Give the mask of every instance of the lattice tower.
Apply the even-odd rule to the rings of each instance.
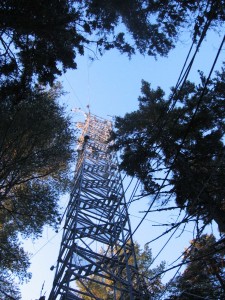
[[[61,243],[53,286],[48,300],[64,299],[68,300],[77,299],[103,299],[93,294],[90,287],[92,283],[98,283],[108,291],[111,299],[149,299],[147,290],[141,280],[138,271],[126,202],[120,173],[118,169],[117,157],[115,152],[110,149],[110,142],[108,142],[112,127],[111,122],[92,115],[88,114],[84,123],[77,123],[82,133],[79,139],[78,155],[75,173],[74,183],[67,211],[66,219]],[[77,281],[82,286],[82,290],[78,288]]]

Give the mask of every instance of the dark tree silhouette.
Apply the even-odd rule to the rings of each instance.
[[[57,100],[60,93],[60,89],[55,87],[46,92],[40,88],[32,88],[29,94],[27,89],[26,98],[17,105],[14,105],[14,98],[13,94],[1,100],[0,113],[0,227],[0,271],[1,275],[0,286],[0,290],[10,290],[11,278],[11,274],[15,274],[21,279],[30,278],[26,271],[29,265],[28,256],[24,251],[18,239],[19,234],[25,237],[37,237],[41,235],[43,226],[47,224],[56,228],[57,227],[59,214],[58,202],[60,194],[66,191],[69,186],[69,164],[73,156],[72,144],[73,138],[69,119],[65,117],[63,108],[58,105]]]
[[[217,243],[214,236],[205,234],[198,239],[192,240],[189,248],[184,252],[183,261],[188,263],[184,272],[175,278],[175,280],[171,283],[172,287],[170,292],[170,296],[166,299],[177,300],[184,300],[207,299],[224,299],[225,295],[225,278],[224,274],[225,264],[225,260],[224,253],[225,255],[224,243]]]
[[[20,73],[26,78],[38,76],[43,83],[52,83],[56,76],[69,68],[76,68],[76,58],[78,54],[83,55],[86,47],[93,47],[101,53],[106,50],[116,48],[123,53],[131,55],[137,51],[143,54],[155,56],[159,55],[166,56],[170,50],[174,48],[182,28],[187,28],[195,41],[211,27],[215,28],[222,24],[225,18],[224,9],[224,0],[204,0],[200,1],[164,0],[149,1],[129,0],[120,1],[110,0],[105,1],[97,0],[87,1],[49,0],[47,6],[45,1],[13,0],[2,0],[0,6],[0,72],[5,75],[16,76]]]
[[[142,95],[139,99],[139,110],[127,114],[122,118],[116,118],[116,140],[115,148],[122,151],[121,158],[121,167],[130,175],[135,176],[142,181],[146,193],[152,196],[161,195],[161,203],[167,203],[174,198],[177,206],[185,211],[187,215],[198,222],[202,220],[204,225],[209,224],[214,220],[218,225],[220,232],[225,232],[224,186],[225,176],[224,138],[225,130],[225,93],[225,70],[223,69],[213,80],[211,80],[202,94],[205,81],[205,77],[201,75],[202,84],[197,86],[190,82],[186,82],[183,88],[177,92],[174,98],[176,105],[173,109],[169,108],[170,101],[166,101],[164,93],[160,88],[153,90],[148,82],[143,82],[142,89]]]

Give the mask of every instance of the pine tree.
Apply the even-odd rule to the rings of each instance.
[[[72,144],[73,140],[73,131],[71,128],[69,118],[65,117],[64,108],[60,106],[57,101],[61,91],[56,87],[46,91],[38,87],[27,89],[26,98],[22,99],[19,104],[15,105],[14,102],[16,96],[12,93],[4,97],[0,90],[1,99],[0,114],[0,224],[0,291],[10,290],[11,279],[14,274],[22,280],[30,277],[30,274],[26,272],[29,265],[28,255],[24,251],[18,239],[19,235],[25,238],[35,238],[40,236],[44,225],[49,225],[57,228],[59,213],[58,201],[61,194],[65,192],[69,186],[70,179],[69,164],[73,156]]]
[[[188,262],[185,271],[172,282],[173,287],[169,299],[178,300],[213,299],[224,299],[225,295],[225,260],[224,243],[217,243],[214,236],[205,234],[198,239],[191,241],[190,247],[186,250],[183,258],[184,262]]]
[[[47,6],[45,1],[13,0],[3,0],[0,4],[0,46],[1,50],[0,67],[0,73],[7,77],[12,76],[17,77],[21,73],[24,78],[34,78],[34,74],[43,83],[52,83],[57,76],[67,69],[76,67],[77,55],[83,55],[86,48],[94,47],[100,53],[116,47],[120,52],[132,55],[137,51],[143,54],[154,56],[160,55],[165,56],[175,47],[181,29],[186,28],[194,41],[209,29],[222,26],[225,19],[224,8],[224,0],[205,0],[199,1],[165,0],[147,1],[127,0],[121,1],[109,0],[105,1],[99,0],[85,1],[71,0],[49,0]],[[121,29],[121,23],[125,29]]]
[[[217,73],[216,77],[208,83],[206,90],[203,86],[206,79],[201,75],[202,84],[198,85],[187,81],[182,89],[177,91],[173,98],[177,105],[172,109],[161,88],[153,90],[148,82],[143,82],[142,89],[142,95],[139,99],[139,109],[122,117],[116,118],[115,149],[121,150],[121,168],[130,175],[139,178],[143,184],[146,194],[153,198],[158,194],[159,204],[167,204],[174,198],[178,208],[187,213],[186,223],[189,219],[203,222],[203,227],[215,220],[218,225],[220,232],[225,232],[224,186],[225,176],[224,140],[225,132],[225,93],[225,69]]]

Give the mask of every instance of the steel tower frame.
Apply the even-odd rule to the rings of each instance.
[[[68,205],[67,212],[53,285],[49,300],[55,300],[91,299],[102,299],[93,294],[90,288],[91,283],[99,283],[108,290],[113,299],[149,299],[148,292],[139,276],[126,201],[124,193],[121,175],[118,169],[118,163],[116,153],[111,150],[109,139],[113,124],[109,121],[88,113],[84,123],[77,123],[77,127],[82,131],[78,145],[78,154],[73,187]],[[77,281],[82,288],[82,292],[77,285]]]

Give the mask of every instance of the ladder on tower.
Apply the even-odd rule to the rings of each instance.
[[[149,299],[148,292],[143,280],[139,277],[127,206],[121,176],[118,166],[116,153],[111,149],[109,140],[112,128],[111,122],[88,113],[84,123],[78,123],[78,128],[82,131],[79,140],[78,154],[75,172],[74,182],[68,206],[67,212],[53,285],[50,295],[48,300],[103,299],[95,295],[91,289],[91,284],[98,284],[105,287],[113,299]]]

